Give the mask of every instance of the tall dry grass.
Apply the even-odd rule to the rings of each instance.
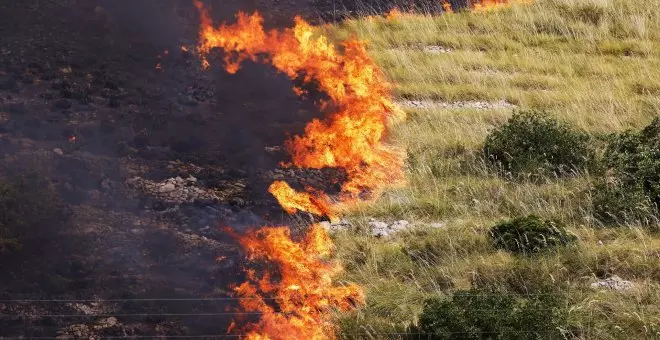
[[[386,192],[377,202],[358,205],[345,213],[358,228],[334,236],[340,256],[347,268],[345,279],[363,284],[367,293],[367,305],[356,313],[337,316],[345,338],[401,338],[416,321],[426,297],[486,283],[514,293],[551,283],[568,296],[573,334],[587,339],[659,338],[660,326],[660,236],[635,224],[604,229],[592,218],[588,190],[593,174],[584,173],[568,178],[550,178],[545,181],[506,180],[496,175],[480,154],[486,133],[505,122],[512,112],[507,108],[486,109],[432,107],[410,110],[407,120],[394,126],[390,142],[408,151],[407,187]],[[323,29],[339,40],[353,35],[368,41],[370,52],[395,85],[398,101],[422,99],[441,102],[506,101],[524,109],[539,109],[597,137],[621,130],[646,126],[660,111],[660,8],[644,0],[538,0],[534,4],[517,6],[487,14],[461,13],[450,15],[408,15],[392,20],[371,17],[349,20]],[[488,241],[488,229],[501,220],[532,213],[561,220],[579,239],[578,245],[527,259],[495,250]],[[367,230],[369,217],[385,220],[406,219],[421,227],[386,240],[373,238]],[[589,282],[615,274],[635,283],[635,288],[627,292],[610,292],[590,289]],[[443,46],[449,53],[429,53],[424,46]],[[440,221],[446,226],[437,230],[424,225]]]

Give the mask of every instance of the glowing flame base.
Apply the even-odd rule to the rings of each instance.
[[[331,249],[331,242],[326,232],[322,227],[316,225],[311,227],[304,239],[299,242],[292,241],[288,227],[270,227],[250,232],[239,237],[239,241],[252,261],[264,261],[270,269],[260,275],[252,270],[247,272],[248,280],[233,289],[238,296],[244,298],[240,303],[243,310],[260,313],[260,321],[248,324],[241,331],[246,334],[246,339],[330,339],[334,337],[334,328],[328,317],[332,310],[350,310],[363,300],[361,289],[357,285],[334,286],[332,278],[342,271],[339,263],[327,260]]]
[[[195,1],[201,15],[200,44],[198,48],[204,68],[210,66],[207,55],[214,47],[224,51],[224,66],[227,72],[234,73],[238,71],[242,62],[246,60],[269,63],[292,79],[302,79],[304,83],[318,87],[329,99],[318,104],[323,108],[337,108],[323,120],[314,120],[307,125],[304,134],[287,141],[285,145],[291,157],[292,166],[303,168],[340,168],[348,178],[342,185],[342,193],[335,199],[342,203],[352,202],[361,198],[375,197],[384,187],[403,184],[403,158],[400,152],[384,144],[389,118],[403,118],[403,112],[394,105],[389,84],[374,62],[368,55],[362,42],[354,40],[343,42],[342,53],[323,36],[314,36],[313,27],[299,18],[295,18],[295,27],[279,31],[264,31],[262,17],[257,13],[250,15],[239,13],[235,24],[213,27],[212,22],[201,2]],[[264,263],[262,270],[247,270],[247,282],[234,287],[235,294],[243,298],[240,303],[241,311],[258,313],[259,321],[239,320],[243,326],[231,325],[229,332],[238,330],[250,339],[333,339],[334,333],[330,318],[331,310],[349,310],[364,301],[361,289],[355,285],[337,286],[332,279],[341,272],[341,265],[329,260],[332,243],[324,228],[314,224],[300,242],[293,242],[288,227],[266,227],[241,235],[235,235],[247,253],[250,260]],[[305,192],[296,191],[285,182],[275,181],[268,189],[284,209],[291,214],[301,211],[332,218],[336,215],[336,207],[327,195],[315,189],[306,188]],[[303,89],[293,88],[298,95],[305,94]]]

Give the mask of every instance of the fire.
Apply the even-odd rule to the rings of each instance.
[[[444,0],[443,3],[443,9],[445,13],[450,13],[448,14],[454,13],[451,3],[447,0]]]
[[[305,168],[342,168],[348,175],[348,181],[343,184],[343,200],[349,200],[364,192],[376,194],[384,187],[403,183],[403,156],[396,150],[384,144],[388,120],[401,118],[405,115],[393,102],[390,85],[375,63],[368,55],[364,43],[356,40],[350,40],[343,43],[343,54],[338,53],[336,46],[330,43],[325,36],[314,37],[313,27],[297,16],[294,27],[280,31],[264,31],[262,17],[257,13],[250,15],[238,13],[236,24],[214,28],[202,5],[197,2],[202,14],[201,43],[198,49],[201,55],[205,56],[214,48],[221,48],[227,53],[224,60],[226,72],[235,73],[240,69],[240,63],[245,60],[268,62],[293,79],[301,78],[307,84],[314,84],[329,96],[329,102],[321,103],[322,107],[333,107],[337,110],[324,120],[314,120],[307,125],[304,135],[295,137],[286,143],[286,148],[291,155],[293,166]],[[209,62],[203,59],[205,65]]]
[[[509,6],[513,4],[529,4],[534,0],[478,0],[472,3],[472,10],[475,12],[486,12],[503,8]]]
[[[297,192],[284,181],[275,181],[270,186],[268,190],[278,201],[284,210],[291,214],[301,211],[308,212],[320,216],[326,216],[333,219],[333,214],[331,213],[331,209],[324,195],[320,194],[313,195],[313,194]]]
[[[246,299],[239,300],[241,307],[245,310],[260,313],[261,317],[258,322],[249,324],[241,331],[246,333],[246,339],[334,339],[334,329],[328,317],[329,312],[333,310],[351,310],[364,299],[361,290],[358,286],[352,284],[341,286],[334,285],[332,278],[341,272],[341,266],[336,262],[327,260],[331,250],[331,242],[324,228],[315,224],[300,242],[294,242],[287,227],[269,227],[250,232],[239,237],[239,241],[251,260],[268,262],[266,273],[258,275],[253,271],[248,271],[248,280],[234,288],[237,295]],[[274,303],[262,296],[273,296]]]
[[[391,9],[386,16],[387,19],[389,20],[393,20],[401,17],[403,13],[396,7],[395,7]]]
[[[384,143],[390,120],[403,118],[404,114],[393,102],[391,87],[378,67],[368,54],[364,42],[352,39],[342,44],[341,51],[324,36],[316,35],[312,26],[297,16],[292,29],[264,31],[263,18],[257,13],[250,15],[238,12],[236,24],[214,27],[201,1],[194,1],[201,14],[200,43],[197,49],[202,60],[203,69],[209,67],[208,55],[213,48],[220,48],[225,52],[224,67],[227,72],[234,73],[238,71],[242,62],[247,60],[268,63],[289,77],[317,87],[329,97],[319,103],[320,108],[332,110],[324,120],[312,120],[306,127],[303,135],[295,136],[284,144],[291,157],[291,166],[303,168],[340,168],[347,176],[337,201],[341,203],[374,197],[387,186],[404,184],[402,153]],[[331,310],[350,310],[363,301],[361,289],[355,285],[336,286],[332,279],[342,271],[339,263],[330,261],[332,243],[325,229],[319,225],[313,225],[300,242],[293,241],[288,227],[266,227],[236,237],[246,251],[250,260],[267,262],[261,275],[254,270],[247,270],[247,281],[233,288],[235,293],[244,299],[240,300],[241,310],[260,313],[259,321],[243,327],[230,326],[228,332],[238,329],[246,333],[246,339],[333,339],[334,332],[330,319]],[[302,192],[294,190],[285,181],[275,181],[268,189],[285,211],[292,214],[301,211],[332,218],[336,215],[336,207],[325,193],[309,188]],[[301,96],[307,94],[303,88],[295,87],[294,92]]]

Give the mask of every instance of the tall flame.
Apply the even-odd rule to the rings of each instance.
[[[367,52],[363,41],[350,40],[343,43],[342,53],[323,36],[315,36],[311,25],[296,16],[294,28],[266,32],[263,27],[263,18],[257,13],[250,15],[238,12],[236,24],[230,25],[223,24],[215,28],[200,0],[194,0],[201,14],[200,44],[198,48],[205,68],[210,66],[207,57],[212,48],[219,48],[225,51],[224,66],[227,72],[236,73],[242,61],[249,60],[269,63],[292,79],[301,79],[304,83],[318,87],[329,99],[319,103],[322,108],[335,108],[325,120],[314,120],[306,126],[304,134],[287,141],[285,145],[291,157],[293,166],[304,168],[341,168],[349,178],[342,185],[340,201],[351,202],[360,198],[374,197],[386,186],[403,184],[403,157],[398,151],[385,145],[384,140],[389,118],[401,118],[405,115],[393,102],[390,85]],[[294,242],[287,227],[266,227],[237,237],[251,260],[267,262],[262,275],[253,270],[247,270],[247,281],[233,288],[239,297],[241,310],[260,314],[259,321],[238,328],[247,333],[246,339],[333,339],[335,334],[329,317],[331,310],[349,310],[363,301],[362,290],[356,285],[335,286],[332,279],[342,270],[339,263],[327,260],[333,245],[325,229],[319,225],[313,225],[302,241]],[[268,188],[286,212],[304,211],[333,218],[336,210],[326,195],[308,187],[305,192],[297,192],[284,181],[276,181]],[[299,88],[293,88],[298,95],[305,93]],[[230,332],[237,327],[233,323]]]
[[[242,298],[240,304],[243,310],[260,313],[259,322],[248,324],[243,330],[247,339],[308,339],[313,340],[330,339],[334,337],[334,329],[328,317],[328,313],[333,310],[350,310],[363,300],[362,290],[357,285],[334,286],[332,278],[343,269],[338,263],[325,260],[330,254],[331,242],[324,228],[314,224],[303,240],[297,243],[291,240],[289,228],[285,227],[262,228],[239,237],[239,241],[248,254],[250,259],[256,261],[266,261],[268,266],[276,265],[278,270],[276,274],[267,273],[259,277],[254,271],[248,271],[248,280],[234,289],[237,295]],[[272,296],[272,301],[263,296]]]
[[[236,24],[214,28],[201,4],[202,14],[201,43],[198,51],[205,57],[214,47],[225,50],[225,68],[229,73],[239,71],[241,61],[248,60],[268,62],[293,79],[301,78],[305,83],[314,84],[329,96],[329,102],[321,103],[322,107],[335,107],[336,111],[324,120],[314,120],[307,125],[304,135],[295,137],[286,143],[294,166],[308,168],[342,168],[348,174],[348,180],[343,185],[343,199],[353,199],[362,193],[376,194],[384,187],[403,183],[403,158],[400,153],[383,143],[389,118],[401,118],[405,115],[393,102],[390,85],[375,63],[368,55],[364,43],[356,40],[350,40],[343,43],[343,53],[339,54],[335,46],[329,42],[325,36],[314,37],[313,27],[297,16],[294,27],[280,31],[264,31],[262,17],[257,13],[250,15],[238,12]]]

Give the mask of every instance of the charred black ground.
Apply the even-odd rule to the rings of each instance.
[[[266,65],[248,63],[235,75],[227,74],[217,62],[210,71],[202,71],[193,50],[197,42],[198,14],[190,0],[32,0],[18,1],[2,0],[0,10],[0,180],[9,182],[30,171],[46,181],[65,206],[66,213],[53,222],[53,231],[32,239],[22,250],[0,255],[0,337],[52,337],[60,335],[87,338],[94,336],[223,334],[231,318],[228,285],[240,281],[241,252],[234,242],[217,227],[227,225],[237,228],[283,223],[295,224],[266,192],[266,186],[275,179],[328,189],[342,177],[338,172],[278,170],[278,163],[287,159],[279,146],[290,136],[301,132],[308,121],[322,115],[311,100],[301,100],[291,90],[293,82]],[[368,7],[388,12],[395,2],[363,4],[324,0],[207,1],[215,21],[232,20],[235,12],[260,10],[270,28],[290,26],[294,15],[301,15],[311,22],[337,19]]]
[[[69,215],[59,233],[35,240],[21,251],[0,255],[0,336],[50,337],[64,335],[85,338],[93,336],[223,334],[231,315],[226,313],[229,283],[240,281],[240,254],[234,242],[217,230],[220,224],[239,228],[281,222],[285,217],[264,188],[276,177],[299,177],[298,173],[275,170],[285,155],[276,148],[290,135],[301,132],[306,122],[320,114],[311,101],[300,100],[291,92],[291,81],[267,66],[248,64],[235,75],[226,74],[218,64],[210,71],[202,71],[195,55],[180,48],[197,44],[198,14],[190,1],[100,1],[1,1],[0,7],[0,128],[1,180],[10,181],[30,168],[48,181],[64,204]],[[261,10],[271,27],[289,24],[294,13],[316,16],[313,5],[300,1],[282,5],[271,2],[216,1],[212,10],[216,20],[231,19],[237,10]],[[305,178],[323,178],[319,173]]]

